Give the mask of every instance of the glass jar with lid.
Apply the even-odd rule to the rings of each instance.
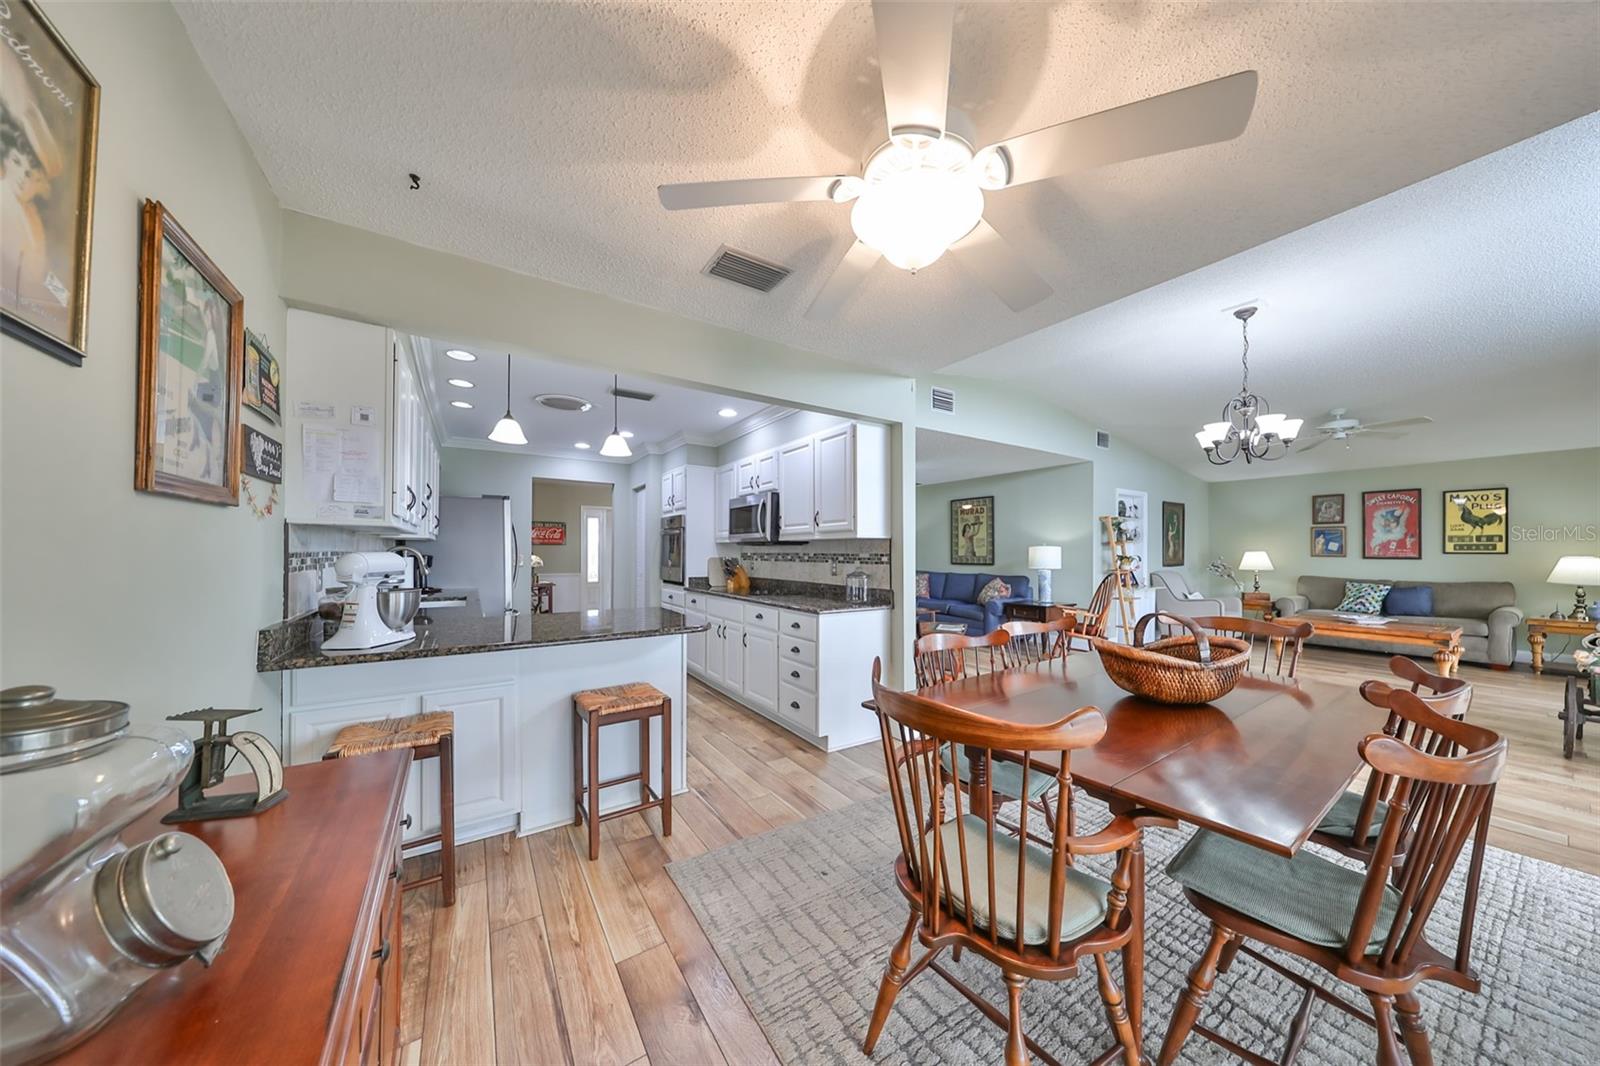
[[[94,1029],[149,977],[194,955],[207,962],[218,952],[232,919],[233,895],[224,867],[206,844],[188,833],[166,831],[129,849],[117,834],[172,792],[192,761],[193,743],[184,733],[170,726],[130,727],[128,705],[114,701],[58,699],[48,686],[23,686],[0,691],[0,955],[0,1059],[25,1063],[57,1053]]]
[[[864,604],[868,602],[869,594],[869,576],[863,571],[858,569],[846,574],[846,601],[853,604]]]

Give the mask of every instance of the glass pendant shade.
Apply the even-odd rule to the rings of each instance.
[[[617,389],[619,382],[618,376],[614,374],[613,395],[614,419],[613,429],[601,446],[599,454],[603,456],[617,458],[632,456],[631,449],[619,430]]]
[[[488,435],[490,441],[503,444],[520,446],[529,443],[519,423],[511,414],[511,357],[508,352],[507,359],[507,406],[505,414],[496,424]]]

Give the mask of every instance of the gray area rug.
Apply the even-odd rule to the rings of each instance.
[[[996,1063],[1003,1059],[1003,1034],[938,976],[927,970],[902,991],[872,1061],[859,1050],[888,953],[908,914],[891,872],[897,848],[891,803],[883,797],[732,844],[667,867],[737,986],[784,1063]],[[1485,866],[1472,957],[1485,987],[1476,997],[1433,982],[1422,986],[1425,1018],[1439,1064],[1588,1063],[1600,1061],[1600,878],[1491,847]],[[1145,1046],[1153,1057],[1189,968],[1204,946],[1209,927],[1163,870],[1187,837],[1187,831],[1148,831]],[[1301,991],[1258,961],[1241,954],[1209,998],[1201,1021],[1260,1053],[1276,1058]],[[1087,1061],[1113,1042],[1096,991],[1092,965],[1072,981],[1028,983],[1023,1000],[1026,1031],[1062,1063]],[[1360,1066],[1376,1059],[1373,1030],[1327,1005],[1320,1005],[1299,1062]],[[1465,856],[1430,922],[1430,941],[1449,953],[1461,898]],[[970,952],[956,964],[945,951],[942,962],[993,1003],[1005,1002],[997,971]],[[1200,1064],[1238,1061],[1211,1043],[1192,1036],[1180,1061]],[[1080,833],[1106,818],[1104,808],[1081,799]],[[1298,962],[1279,952],[1278,959],[1305,972]],[[1350,995],[1323,975],[1323,986]]]

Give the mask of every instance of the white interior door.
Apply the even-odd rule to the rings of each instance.
[[[581,530],[580,543],[582,566],[582,606],[584,610],[600,609],[607,610],[611,609],[612,563],[612,508],[585,506],[580,511]]]
[[[633,607],[641,610],[647,608],[648,576],[649,516],[646,510],[646,497],[644,485],[633,489],[632,499],[635,529],[634,543],[633,588]]]

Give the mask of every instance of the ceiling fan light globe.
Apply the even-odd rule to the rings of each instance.
[[[852,209],[851,220],[856,236],[899,268],[914,271],[934,263],[955,242],[971,231],[982,217],[984,205],[982,192],[967,172],[927,166],[914,166],[879,174],[877,181],[869,181]]]
[[[980,150],[974,157],[970,166],[980,188],[987,191],[995,191],[1006,187],[1010,183],[1011,171],[1010,160],[1003,147],[990,146]]]

